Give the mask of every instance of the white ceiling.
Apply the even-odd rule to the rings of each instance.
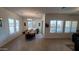
[[[10,11],[11,11],[17,14],[18,15],[25,17],[35,17],[39,18],[43,16],[41,15],[48,13],[52,13],[65,14],[79,14],[79,8],[77,7],[68,7],[64,8],[60,7],[4,7],[7,9]]]

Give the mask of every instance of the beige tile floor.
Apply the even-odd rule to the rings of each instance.
[[[13,40],[2,47],[3,48],[7,48],[9,52],[10,51],[72,51],[72,49],[66,45],[72,45],[73,47],[73,44],[71,40],[72,39],[52,39],[54,38],[48,39],[50,38],[44,39],[41,35],[37,35],[35,40],[34,38],[32,41],[29,41],[25,40],[25,36],[23,35],[18,38]]]

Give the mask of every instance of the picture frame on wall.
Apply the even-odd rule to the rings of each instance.
[[[26,22],[24,22],[24,26],[26,26]]]
[[[47,23],[45,23],[45,27],[47,27],[48,29],[49,25],[48,23]]]
[[[0,18],[0,27],[2,27],[2,18]]]

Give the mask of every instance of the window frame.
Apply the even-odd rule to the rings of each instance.
[[[8,18],[8,24],[9,34],[13,34],[15,33],[15,20],[12,18]],[[9,19],[12,19],[14,22],[14,26],[11,26],[9,25],[13,23],[9,23]],[[12,33],[10,31],[10,27],[14,27],[14,32]]]
[[[70,32],[65,32],[65,26],[64,29],[64,33],[76,33],[71,31],[72,29],[72,22],[77,21],[76,31],[77,31],[78,23],[78,21],[76,20],[67,20],[64,22],[69,21],[71,21],[70,30]]]
[[[73,33],[77,32],[78,27],[77,29],[78,26],[78,21],[74,20],[71,22],[75,22],[76,21],[77,22],[76,25],[76,31],[74,32],[72,32],[72,23],[71,26],[71,33]]]
[[[50,33],[63,33],[63,25],[62,28],[62,32],[57,32],[57,27],[58,21],[62,21],[64,25],[64,21],[62,20],[50,20]],[[56,21],[56,27],[54,28],[56,28],[55,32],[52,32],[51,29],[51,21]]]
[[[56,25],[57,24],[56,28],[56,32],[59,33],[63,33],[63,27],[64,21],[62,20],[57,20],[57,21]],[[58,24],[58,21],[62,21],[62,32],[57,32],[58,26],[57,28]]]
[[[27,19],[27,26],[28,30],[32,29],[33,27],[33,23],[32,19]],[[31,27],[29,27],[28,22],[32,22]]]
[[[51,21],[57,21],[55,20],[50,20],[50,33],[55,33],[56,33],[56,29],[54,32],[52,31],[51,30],[52,26],[51,28]],[[54,23],[56,23],[55,26],[57,26],[57,22]],[[57,27],[54,28],[57,29]]]
[[[20,31],[20,22],[18,19],[19,23],[19,26],[18,24],[19,30],[19,31],[17,31],[16,26],[17,28],[16,24],[17,26],[16,21],[16,19],[10,18],[8,18],[8,31],[10,32],[8,32],[10,35],[18,32]],[[12,19],[14,22],[14,26],[10,26],[9,19]],[[12,34],[10,31],[10,27],[13,27],[14,28],[14,32]]]
[[[15,30],[17,32],[21,31],[20,30],[20,21],[18,20],[15,20]],[[18,25],[17,26],[17,22],[16,21],[18,21]],[[18,27],[18,31],[17,30]]]
[[[71,33],[71,29],[72,21],[68,20],[66,20],[64,26],[64,33]],[[71,22],[70,25],[70,31],[69,32],[65,32],[66,21],[70,21]]]
[[[71,31],[72,29],[72,22],[76,21],[77,22],[76,29],[77,30],[78,26],[78,21],[76,20],[50,20],[50,30],[49,28],[51,34],[52,33],[75,33],[76,31],[74,32]],[[57,32],[57,25],[58,21],[63,21],[62,32]],[[51,21],[56,21],[56,28],[55,32],[52,32],[51,29]],[[70,30],[69,32],[65,32],[66,21],[70,21],[71,22],[70,25]]]

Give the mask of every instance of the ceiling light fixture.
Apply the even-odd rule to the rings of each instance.
[[[62,7],[62,9],[68,8],[66,7]]]

